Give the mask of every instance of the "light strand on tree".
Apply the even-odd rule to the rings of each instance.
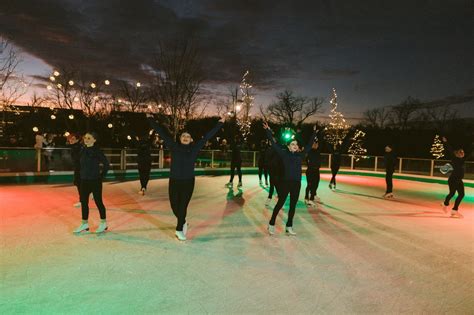
[[[333,95],[330,101],[331,106],[332,106],[330,114],[329,113],[330,121],[327,128],[326,126],[326,139],[330,144],[334,145],[341,144],[345,137],[346,137],[350,127],[346,122],[342,113],[337,110],[337,96],[335,88],[333,88]]]
[[[438,134],[434,138],[434,140],[430,150],[430,153],[436,158],[434,159],[439,159],[443,157],[444,157],[444,146]]]
[[[367,149],[364,148],[362,144],[365,137],[366,133],[360,130],[356,130],[356,132],[352,138],[351,137],[352,142],[348,150],[349,154],[353,156],[355,160],[355,161],[359,161],[361,158],[365,158],[365,154],[367,153]]]

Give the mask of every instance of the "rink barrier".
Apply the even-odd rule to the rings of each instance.
[[[73,179],[73,172],[69,171],[60,171],[56,172],[28,172],[6,173],[0,173],[0,184],[47,184],[72,183]],[[447,185],[447,177],[436,177],[417,175],[411,175],[395,173],[393,176],[394,179],[406,180]],[[110,170],[105,181],[133,181],[139,179],[138,170]],[[195,168],[195,176],[219,176],[230,175],[230,168]],[[360,170],[340,169],[338,174],[358,176],[363,176],[384,178],[386,173],[382,172],[366,171]],[[169,169],[152,169],[150,175],[150,179],[169,178]],[[246,167],[241,169],[244,175],[258,175],[258,168]],[[464,180],[465,187],[474,188],[474,181],[465,179]],[[321,168],[321,174],[330,174],[332,170],[325,168]],[[305,177],[305,169],[303,169],[303,177]]]

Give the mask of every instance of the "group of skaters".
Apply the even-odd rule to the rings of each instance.
[[[269,205],[276,191],[278,199],[267,227],[269,235],[275,234],[275,224],[278,214],[289,196],[290,201],[285,231],[288,235],[296,235],[293,226],[293,220],[300,193],[303,161],[307,164],[306,172],[307,186],[305,192],[305,205],[314,206],[320,201],[317,192],[320,181],[321,153],[321,145],[323,133],[314,126],[313,132],[306,145],[301,149],[294,136],[281,145],[276,141],[268,124],[264,121],[263,125],[267,139],[261,150],[258,163],[259,169],[258,174],[260,184],[269,187],[269,195],[264,205]],[[225,116],[200,140],[194,141],[190,133],[184,130],[176,141],[154,120],[153,115],[148,114],[147,119],[151,127],[163,139],[165,146],[171,151],[171,160],[168,191],[170,204],[177,221],[175,233],[178,240],[185,241],[188,229],[187,210],[195,187],[195,165],[199,152],[205,145],[221,128],[225,121]],[[75,205],[82,208],[82,223],[73,233],[89,232],[89,197],[91,193],[100,213],[101,222],[95,233],[104,233],[108,228],[106,218],[106,210],[102,200],[102,182],[111,166],[104,154],[95,144],[98,138],[94,132],[88,132],[83,137],[83,144],[80,143],[80,136],[73,134],[68,138],[75,167],[74,174],[74,183],[77,187],[80,202]],[[447,211],[450,201],[457,191],[458,195],[451,211],[452,217],[459,217],[458,208],[464,196],[464,186],[463,182],[465,154],[461,147],[451,147],[446,138],[442,138],[451,155],[452,172],[448,180],[449,192],[443,203],[443,211]],[[147,138],[138,139],[137,156],[141,187],[139,193],[144,195],[146,190],[151,168],[151,158],[150,147]],[[236,136],[231,142],[231,175],[226,187],[233,188],[235,174],[237,170],[238,181],[237,188],[242,187],[241,154],[242,141]],[[397,160],[392,144],[385,145],[386,193],[382,196],[388,199],[393,198],[393,175]],[[332,146],[331,175],[329,189],[336,190],[336,177],[341,165],[341,155],[344,150],[344,141]]]

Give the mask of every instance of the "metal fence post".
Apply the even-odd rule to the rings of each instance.
[[[37,149],[36,151],[37,165],[37,172],[40,172],[41,170],[41,149]]]
[[[399,172],[401,175],[402,171],[402,164],[403,158],[400,158],[399,161]]]
[[[378,162],[378,158],[379,157],[375,156],[375,162],[374,171],[377,172]]]
[[[164,165],[164,150],[161,148],[159,151],[159,159],[158,163],[159,165],[158,164],[159,169],[163,169]]]
[[[120,170],[125,170],[125,166],[126,162],[125,164],[126,159],[125,158],[126,154],[125,149],[121,149],[120,156]]]
[[[212,150],[211,153],[211,168],[214,168],[214,150]]]
[[[253,167],[257,166],[256,165],[256,153],[258,152],[254,151],[253,154]]]
[[[331,167],[332,154],[329,154],[328,164],[328,168],[332,168]]]
[[[430,176],[433,177],[434,175],[434,160],[431,160],[431,161]]]
[[[354,157],[355,156],[351,155],[351,170],[355,169],[354,168]]]

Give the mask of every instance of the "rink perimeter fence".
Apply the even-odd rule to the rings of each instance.
[[[1,147],[0,152],[0,183],[66,182],[71,180],[73,168],[73,162],[71,156],[71,150],[67,148],[46,148],[42,149],[28,148],[13,148]],[[394,177],[404,179],[421,179],[428,182],[446,182],[447,175],[440,174],[440,167],[450,161],[446,160],[424,159],[399,157]],[[137,149],[121,149],[101,148],[111,164],[108,180],[128,180],[137,179],[138,174],[137,167]],[[364,156],[342,155],[340,173],[376,176],[382,176],[385,169],[384,156]],[[224,152],[217,150],[201,150],[196,161],[196,175],[222,175],[229,174],[231,151]],[[152,169],[151,178],[168,177],[171,158],[169,149],[152,149]],[[241,151],[242,161],[242,170],[244,174],[256,174],[260,155],[260,151]],[[474,161],[466,161],[466,170],[465,177],[468,181],[467,185],[474,187],[472,180],[474,180]],[[322,153],[322,173],[329,172],[333,155]]]

